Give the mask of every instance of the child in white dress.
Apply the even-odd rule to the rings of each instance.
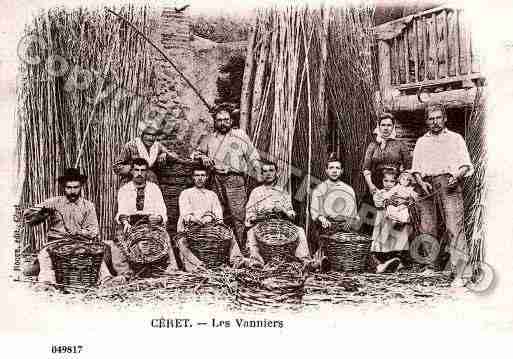
[[[385,217],[397,223],[410,223],[410,217],[408,207],[409,202],[417,200],[418,195],[413,188],[413,177],[410,173],[405,171],[400,174],[399,181],[394,187],[383,194],[385,201]]]

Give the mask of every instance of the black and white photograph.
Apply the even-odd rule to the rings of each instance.
[[[456,2],[422,0],[412,1],[237,2],[176,0],[156,2],[26,2],[6,6],[2,63],[5,127],[2,161],[4,193],[4,261],[6,332],[19,333],[48,329],[44,350],[29,356],[93,358],[94,339],[80,340],[79,332],[99,327],[122,340],[120,354],[138,358],[147,349],[136,349],[145,336],[185,338],[210,354],[200,343],[213,331],[238,329],[234,342],[263,330],[268,335],[298,330],[304,343],[324,346],[322,327],[334,329],[324,337],[336,344],[336,329],[359,337],[360,350],[375,343],[377,353],[407,355],[399,343],[413,337],[432,349],[431,340],[471,340],[464,332],[484,327],[511,332],[513,323],[508,280],[512,238],[509,215],[512,191],[508,109],[500,104],[511,98],[508,88],[513,69],[513,35],[507,30],[486,45],[496,32],[493,14],[502,22],[512,8],[497,1],[497,7]],[[446,355],[476,354],[468,341],[463,352],[450,344]],[[54,341],[49,334],[54,330],[72,339]],[[314,348],[300,349],[297,355],[316,356]],[[488,50],[498,42],[503,53]],[[146,352],[158,355],[157,344]],[[138,338],[131,344],[126,331]],[[384,343],[384,335],[397,341]]]

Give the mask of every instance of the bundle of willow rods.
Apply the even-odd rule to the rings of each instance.
[[[357,194],[364,192],[364,181],[361,172],[366,146],[370,142],[376,119],[373,101],[374,89],[372,74],[372,62],[371,47],[374,40],[372,32],[374,8],[365,6],[358,8],[344,8],[332,9],[329,15],[328,38],[327,90],[330,109],[336,117],[340,141],[339,154],[342,160],[344,171],[343,177],[344,181],[352,185]]]
[[[110,238],[113,234],[113,217],[115,213],[116,193],[119,186],[117,177],[113,174],[111,166],[122,145],[135,136],[138,123],[147,97],[153,92],[151,53],[145,41],[102,9],[90,10],[83,8],[69,10],[56,8],[39,13],[25,30],[27,34],[37,35],[43,41],[33,43],[28,49],[28,55],[42,59],[39,64],[20,63],[20,72],[22,80],[19,88],[18,135],[19,160],[26,174],[20,203],[22,207],[30,206],[58,193],[57,178],[66,167],[75,167],[83,143],[78,166],[89,178],[84,190],[84,196],[95,204],[102,236]],[[146,34],[154,32],[157,25],[148,8],[128,6],[117,10]],[[33,251],[41,247],[43,238],[44,228],[39,226],[26,232],[25,241]],[[57,56],[64,58],[67,66],[58,67],[58,77],[49,73],[46,63]]]
[[[371,64],[372,27],[373,7],[360,7],[311,9],[298,7],[291,7],[280,9],[264,9],[259,11],[249,40],[241,101],[241,124],[247,126],[250,136],[258,149],[279,164],[280,183],[303,200],[298,212],[299,222],[308,226],[308,191],[315,183],[315,179],[324,180],[324,168],[327,155],[328,114],[336,117],[341,144],[340,153],[344,161],[344,180],[352,184],[358,192],[363,190],[361,167],[366,145],[371,138],[375,118]]]
[[[487,153],[485,131],[486,127],[484,115],[485,113],[485,104],[482,92],[482,88],[478,88],[473,105],[466,119],[465,138],[471,160],[474,166],[474,174],[465,181],[464,195],[465,213],[464,224],[466,233],[466,238],[470,240],[469,247],[470,263],[476,267],[479,263],[483,262],[484,257],[485,217],[486,185],[486,177]]]

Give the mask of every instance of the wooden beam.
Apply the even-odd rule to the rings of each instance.
[[[413,23],[414,29],[413,27],[414,43],[413,47],[414,49],[414,63],[415,69],[414,67],[415,77],[415,82],[419,82],[420,61],[419,55],[419,51],[418,47],[419,43],[418,34],[418,21],[416,18]]]
[[[406,27],[403,33],[404,55],[404,60],[405,64],[404,69],[405,67],[405,83],[409,83],[410,82],[409,73],[409,62],[408,35],[408,31]]]
[[[456,74],[458,77],[461,73],[459,72],[461,71],[460,64],[460,50],[461,52],[460,43],[460,31],[459,14],[459,10],[455,10],[454,14],[455,16],[455,42],[454,40],[455,49],[456,55],[455,53],[456,63]]]
[[[442,24],[443,30],[442,28],[444,38],[445,40],[445,55],[446,77],[449,77],[449,46],[448,29],[448,25],[447,14],[446,10],[443,10],[442,15]]]
[[[477,89],[476,87],[468,89],[463,89],[448,91],[437,93],[431,93],[429,97],[429,102],[441,102],[448,108],[458,108],[466,106],[473,106]],[[417,95],[407,95],[403,96],[395,97],[393,108],[390,107],[390,99],[386,99],[383,102],[385,106],[385,111],[416,111],[425,109],[426,104],[418,101]]]
[[[426,18],[422,18],[423,43],[424,55],[424,80],[428,80],[428,68],[429,64],[428,61],[429,59],[427,41],[427,22]]]
[[[395,87],[399,90],[404,91],[413,90],[419,88],[420,86],[425,87],[432,87],[444,85],[457,82],[470,81],[479,79],[484,77],[481,75],[483,74],[476,73],[469,75],[453,76],[453,77],[436,80],[432,80],[422,81],[417,83],[403,84]]]
[[[434,59],[435,64],[434,69],[434,73],[435,79],[439,79],[439,68],[438,47],[438,43],[437,26],[437,22],[436,13],[433,13],[431,17],[432,21],[431,26],[431,34],[430,38],[431,46],[433,47],[435,56]]]
[[[379,73],[379,81],[380,89],[381,93],[386,93],[387,89],[391,87],[392,83],[391,66],[390,50],[390,46],[388,42],[380,40],[378,40],[378,63],[380,64]]]

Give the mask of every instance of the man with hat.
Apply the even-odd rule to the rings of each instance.
[[[198,153],[193,154],[193,158],[199,158],[204,165],[214,170],[212,177],[213,188],[217,194],[225,208],[225,217],[229,217],[240,247],[245,249],[244,236],[245,209],[247,198],[245,176],[256,176],[260,157],[258,152],[245,132],[241,129],[233,128],[233,110],[230,104],[220,103],[211,112],[214,119],[214,133],[206,137],[200,144]]]
[[[158,111],[153,108],[149,112],[146,121],[140,121],[138,127],[141,135],[130,141],[124,145],[120,153],[114,162],[113,167],[114,172],[121,177],[122,185],[130,181],[131,169],[131,161],[135,158],[141,158],[145,159],[149,166],[147,173],[147,178],[149,182],[158,183],[158,179],[153,169],[157,163],[166,159],[167,157],[172,156],[159,141],[156,140],[160,132],[160,125],[161,119]]]
[[[64,195],[50,198],[24,211],[24,218],[26,222],[32,225],[38,224],[48,219],[47,244],[53,244],[57,241],[72,240],[93,240],[97,238],[99,233],[98,221],[94,204],[82,197],[82,187],[88,178],[85,175],[81,174],[79,170],[74,168],[69,168],[65,170],[63,175],[58,178],[58,182],[64,191]],[[39,267],[39,272],[38,279],[40,282],[55,283],[55,274],[47,248],[41,249],[38,255]],[[107,269],[104,264],[101,269],[103,274]]]

